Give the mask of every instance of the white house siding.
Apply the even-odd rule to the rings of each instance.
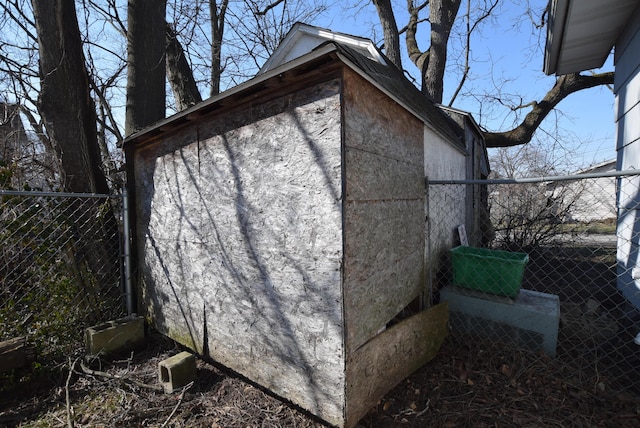
[[[640,54],[640,7],[635,13],[616,46],[616,70],[614,87],[616,98],[616,108],[618,165],[618,169],[640,169]],[[626,298],[638,308],[640,308],[640,214],[640,177],[626,178],[621,179],[618,197],[618,248],[617,252],[618,264],[618,287]]]
[[[466,223],[467,191],[467,185],[429,185],[427,189],[426,211],[427,215],[427,225],[425,233],[427,267],[430,273],[436,273],[446,261],[447,252],[457,243],[457,227]],[[424,133],[424,153],[425,176],[430,180],[463,180],[467,178],[466,154],[460,149],[453,146],[438,134],[425,126]]]
[[[616,192],[617,177],[601,177],[559,182],[555,182],[548,186],[554,190],[547,195],[556,199],[560,210],[565,216],[562,220],[588,223],[608,219],[615,219],[617,215]],[[617,163],[613,160],[594,167],[576,172],[576,174],[604,173],[615,171]]]
[[[616,178],[608,178],[588,179],[572,183],[567,186],[565,196],[568,201],[572,201],[573,205],[568,213],[570,217],[568,220],[587,223],[607,219],[612,219],[616,217],[615,194],[615,184]]]

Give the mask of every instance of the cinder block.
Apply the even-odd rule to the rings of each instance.
[[[158,369],[159,381],[166,393],[170,393],[188,384],[196,379],[196,364],[195,355],[185,351],[164,360],[158,363]]]
[[[90,327],[85,330],[85,342],[87,353],[91,355],[104,354],[112,354],[121,352],[132,349],[144,343],[144,317],[133,315],[98,325]]]
[[[560,306],[558,296],[529,290],[521,289],[517,298],[511,299],[451,286],[447,286],[441,290],[441,301],[449,301],[450,316],[449,323],[452,330],[464,333],[469,333],[513,343],[534,351],[543,350],[547,355],[555,357],[560,316]]]

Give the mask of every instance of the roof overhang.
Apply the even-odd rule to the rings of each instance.
[[[341,64],[351,69],[400,105],[419,120],[449,141],[457,141],[459,137],[445,126],[433,125],[437,118],[432,118],[415,108],[392,90],[373,78],[347,56],[343,54],[337,43],[327,42],[308,53],[269,70],[239,85],[130,135],[124,139],[124,149],[149,142],[167,133],[186,126],[203,117],[246,102],[251,102],[259,96],[275,91],[284,85],[291,85],[293,81],[307,80],[314,76],[321,78],[327,73],[327,68],[333,65]]]
[[[284,82],[288,82],[292,79],[304,78],[310,74],[317,74],[323,65],[336,60],[336,47],[332,45],[325,45],[301,57],[295,59],[281,66],[262,74],[171,116],[157,122],[126,137],[123,143],[124,147],[146,142],[164,134],[186,126],[203,117],[232,105],[253,100],[260,92],[268,92],[271,88],[275,88]]]
[[[604,63],[629,19],[640,2],[640,0],[551,0],[550,5],[544,63],[544,72],[548,75],[552,74],[561,75],[601,67]]]

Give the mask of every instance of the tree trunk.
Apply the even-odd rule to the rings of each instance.
[[[165,83],[166,77],[165,54],[165,26],[166,0],[128,0],[128,54],[127,59],[128,65],[125,134],[129,135],[164,118],[166,97]]]
[[[461,0],[439,0],[430,2],[431,45],[429,51],[429,58],[427,66],[423,76],[423,84],[422,91],[433,99],[436,103],[442,103],[443,95],[443,84],[447,58],[447,46],[451,30],[460,6]]]
[[[200,93],[198,89],[190,66],[187,60],[182,47],[173,29],[169,24],[166,24],[166,66],[168,79],[173,92],[177,110],[181,111],[202,101]]]
[[[101,168],[101,158],[97,140],[96,116],[95,105],[90,95],[88,74],[86,69],[80,33],[73,0],[32,0],[39,45],[41,89],[38,100],[40,113],[46,126],[47,133],[54,146],[60,166],[61,182],[66,191],[81,193],[109,193],[107,182]]]
[[[38,100],[40,114],[45,124],[47,135],[56,151],[64,191],[78,193],[109,193],[107,181],[101,167],[101,159],[97,133],[95,105],[90,95],[88,74],[86,68],[74,0],[32,0],[39,48],[40,81],[41,89]],[[103,210],[102,201],[96,199],[84,204],[80,198],[70,199],[67,209],[68,226],[78,237],[79,247],[74,248],[75,264],[87,267],[100,290],[117,291],[119,281],[118,268],[119,264],[118,253],[119,244],[117,224],[111,210]],[[93,290],[91,284],[85,283],[85,290]],[[78,280],[84,282],[79,275]]]
[[[402,70],[399,33],[394,14],[392,9],[391,0],[373,0],[377,10],[379,18],[383,28],[385,53],[387,57],[398,69]]]
[[[228,4],[228,0],[222,0],[218,9],[216,0],[209,0],[210,16],[212,40],[211,51],[212,60],[211,69],[211,82],[210,97],[220,93],[220,89],[221,77],[223,69],[221,59],[222,39],[223,41],[225,17]]]

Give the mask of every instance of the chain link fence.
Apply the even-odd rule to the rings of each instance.
[[[429,182],[427,188],[427,250],[430,263],[429,281],[434,302],[450,300],[450,325],[453,335],[471,341],[501,341],[508,347],[544,352],[571,366],[576,379],[604,388],[640,390],[640,288],[638,260],[639,222],[636,218],[640,191],[639,176],[627,172],[511,180]],[[491,289],[473,289],[475,284],[458,284],[460,265],[453,264],[452,250],[466,238],[470,247],[485,247],[495,251],[480,256],[478,266],[469,265],[472,274],[486,276],[475,282]],[[507,283],[507,291],[518,274],[519,265],[524,265],[521,282],[516,278],[516,296],[503,293],[493,285]],[[516,255],[514,264],[501,265],[500,257]]]
[[[35,192],[0,191],[0,341],[18,337],[26,337],[28,343],[34,346],[40,361],[56,361],[75,352],[81,347],[85,327],[125,315],[125,298],[122,288],[122,257],[120,233],[122,197]]]

